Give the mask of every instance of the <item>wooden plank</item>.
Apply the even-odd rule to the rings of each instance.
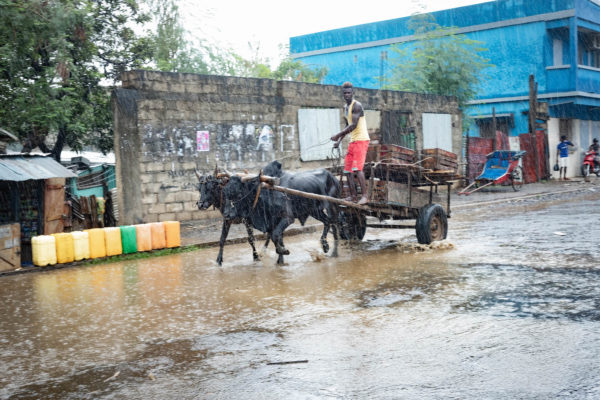
[[[45,181],[44,192],[44,225],[43,230],[46,235],[54,233],[59,233],[64,231],[63,215],[65,199],[65,178],[50,178]]]
[[[0,225],[0,271],[14,270],[21,267],[21,253],[20,230],[20,223],[13,223],[15,224]]]
[[[424,149],[422,150],[422,154],[430,155],[434,156],[443,157],[456,160],[458,156],[454,153],[438,148],[433,148],[431,149]]]
[[[540,117],[539,114],[548,114],[549,112],[549,106],[547,102],[536,102],[536,106],[535,108],[537,115],[538,113],[538,118]]]

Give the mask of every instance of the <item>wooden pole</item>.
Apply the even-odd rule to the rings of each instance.
[[[533,146],[534,168],[535,170],[536,182],[540,181],[539,174],[539,167],[537,146],[536,129],[536,122],[537,118],[536,115],[537,93],[537,83],[535,83],[533,73],[529,77],[529,132],[531,140]]]
[[[306,192],[290,188],[279,186],[280,178],[263,175],[256,175],[240,173],[234,174],[239,177],[244,181],[250,180],[259,176],[262,183],[265,188],[274,190],[289,194],[312,199],[326,201],[350,207],[370,211],[369,207],[341,199],[329,196]]]
[[[465,176],[467,177],[467,182],[469,182],[470,168],[470,155],[469,148],[470,136],[470,132],[468,128],[467,130],[466,143],[465,156],[466,154]]]
[[[355,203],[341,199],[323,195],[312,193],[300,191],[298,190],[270,184],[263,182],[266,188],[282,192],[289,194],[312,199],[326,201],[354,208],[360,209],[365,211],[369,211],[371,209],[368,207],[363,205],[359,205]]]
[[[493,141],[493,151],[496,151],[497,149],[497,142],[496,144],[497,138],[497,132],[496,134],[497,129],[495,107],[493,107],[492,110],[492,121]]]

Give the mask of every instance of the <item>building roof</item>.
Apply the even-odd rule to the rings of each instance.
[[[38,180],[53,178],[74,178],[76,175],[49,156],[19,154],[13,155],[0,155],[0,181],[15,181]]]

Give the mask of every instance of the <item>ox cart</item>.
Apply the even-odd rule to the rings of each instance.
[[[402,164],[392,161],[377,161],[365,163],[364,171],[368,189],[368,202],[363,205],[344,200],[347,194],[345,190],[339,198],[310,193],[279,186],[277,178],[262,176],[263,187],[292,195],[336,203],[339,209],[340,235],[345,240],[362,240],[368,228],[405,229],[415,229],[418,243],[426,244],[446,238],[448,227],[447,220],[450,216],[450,194],[452,184],[460,179],[453,170],[438,171],[424,168],[417,164]],[[327,168],[335,175],[342,175],[342,167]],[[401,224],[396,221],[415,220],[415,224]],[[440,187],[446,187],[445,191],[440,191]]]

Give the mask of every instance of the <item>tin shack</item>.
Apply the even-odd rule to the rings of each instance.
[[[76,175],[49,156],[20,154],[0,154],[0,232],[6,232],[6,237],[0,238],[0,245],[11,246],[5,249],[7,254],[0,262],[0,271],[14,269],[31,263],[31,238],[38,235],[64,232],[64,219],[68,212],[68,207],[65,203],[65,187],[67,178],[75,178]],[[20,257],[15,256],[20,252]]]

